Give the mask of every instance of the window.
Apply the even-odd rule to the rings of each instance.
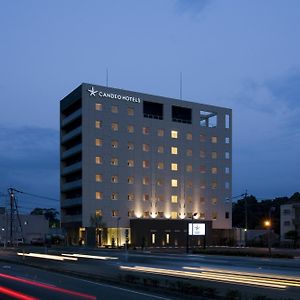
[[[134,126],[132,125],[128,125],[127,128],[128,133],[134,133]]]
[[[134,199],[134,194],[133,193],[129,193],[127,197],[129,201],[133,201]]]
[[[172,195],[171,198],[171,203],[177,203],[178,201],[178,196],[176,195]]]
[[[103,195],[102,192],[96,192],[95,195],[96,199],[99,200],[103,199]]]
[[[206,136],[202,134],[200,134],[200,142],[205,142],[206,140]]]
[[[192,149],[187,149],[186,151],[186,155],[190,157],[192,156]]]
[[[227,114],[225,116],[225,128],[228,129],[230,128],[230,116],[231,115]]]
[[[206,167],[203,165],[201,165],[200,168],[200,173],[204,173],[202,174],[206,173]]]
[[[118,176],[115,175],[111,177],[111,182],[114,183],[118,183]]]
[[[113,217],[117,217],[119,214],[118,210],[112,210],[112,215]]]
[[[230,139],[231,138],[227,137],[225,139],[225,144],[230,144]]]
[[[212,212],[212,220],[217,220],[218,215],[217,212]]]
[[[128,160],[127,163],[128,167],[134,167],[134,160]]]
[[[174,171],[178,171],[178,164],[176,163],[171,163],[171,170]]]
[[[128,116],[133,116],[134,114],[134,108],[127,108],[127,112]]]
[[[193,184],[191,180],[187,181],[187,186],[188,188],[192,188],[193,186]]]
[[[95,123],[95,127],[97,128],[101,128],[102,126],[102,122],[98,120],[96,120]]]
[[[217,127],[217,114],[213,112],[207,111],[200,111],[200,126],[203,127],[213,128]]]
[[[225,189],[230,189],[230,183],[229,182],[225,182]]]
[[[218,188],[217,187],[217,182],[215,181],[214,180],[211,184],[211,188],[214,189]]]
[[[291,210],[289,209],[284,209],[283,212],[284,215],[290,215],[291,214]]]
[[[102,146],[103,141],[101,140],[103,139],[97,138],[95,140],[95,145],[98,147]]]
[[[171,147],[171,154],[176,155],[178,154],[178,148],[176,147]]]
[[[200,150],[200,158],[205,158],[206,156],[206,154],[204,150]]]
[[[162,162],[158,162],[157,167],[157,168],[161,170],[164,169],[164,163]]]
[[[164,135],[164,129],[159,129],[157,130],[157,134],[159,137],[163,137]]]
[[[145,218],[149,218],[149,211],[144,211],[143,216]]]
[[[192,133],[187,133],[186,136],[187,141],[188,140],[192,140]]]
[[[187,196],[187,202],[191,204],[192,202],[192,196]]]
[[[111,144],[112,148],[118,148],[118,141],[117,140],[113,140]]]
[[[145,201],[149,201],[150,199],[149,194],[144,194],[143,197],[144,202]]]
[[[129,150],[134,150],[134,144],[132,142],[128,142],[128,147],[127,145],[128,149]]]
[[[212,175],[213,174],[217,174],[217,167],[212,167],[211,170]]]
[[[212,136],[211,139],[211,143],[215,143],[213,144],[217,143],[217,137],[216,136]]]
[[[166,243],[167,245],[170,244],[170,234],[168,233],[166,233]]]
[[[211,153],[211,158],[213,159],[217,159],[217,153],[218,152],[214,151],[212,152]]]
[[[150,127],[144,127],[142,128],[142,132],[144,135],[148,135],[150,131],[149,128]]]
[[[153,233],[151,235],[151,240],[152,244],[155,244],[156,239],[156,235],[157,234]]]
[[[163,118],[163,104],[159,103],[152,102],[148,101],[143,101],[143,114],[145,118],[148,118],[162,120]]]
[[[157,152],[160,153],[164,153],[164,147],[162,146],[158,146],[157,148]]]
[[[118,113],[118,106],[113,105],[111,108],[111,112],[114,113]]]
[[[118,158],[111,158],[111,165],[116,166],[118,165]]]
[[[134,217],[134,210],[130,210],[129,212],[128,210],[128,217]]]
[[[128,179],[128,184],[134,184],[134,177],[133,176],[129,176]]]
[[[213,205],[216,205],[218,201],[219,200],[215,197],[214,196],[211,200]]]
[[[225,167],[225,174],[229,174],[230,172],[230,168],[229,167]]]
[[[163,186],[163,182],[164,184],[163,179],[158,179],[157,182],[157,186]]]
[[[100,156],[96,156],[95,159],[95,163],[98,164],[102,164],[102,157]]]
[[[148,160],[143,160],[142,163],[143,168],[149,168],[150,165]]]
[[[205,181],[201,181],[200,184],[200,189],[206,189],[206,182]]]
[[[192,165],[187,165],[186,168],[186,172],[192,172]]]
[[[102,111],[102,104],[98,103],[95,103],[95,110],[100,111]]]
[[[150,148],[149,144],[143,144],[142,147],[143,151],[148,152],[149,152]]]
[[[119,128],[118,123],[114,122],[113,123],[112,121],[111,126],[112,131],[118,131]]]
[[[98,217],[102,216],[102,210],[100,209],[96,209],[95,212],[95,216]]]
[[[178,138],[178,131],[172,130],[171,133],[171,138],[176,139]]]
[[[164,196],[162,195],[158,195],[157,198],[158,201],[164,201]]]
[[[183,123],[192,124],[192,110],[191,108],[175,106],[172,106],[172,121],[175,122]]]
[[[114,192],[111,194],[111,200],[117,200],[118,198],[118,193]]]
[[[145,176],[146,177],[143,177],[142,181],[143,185],[149,185],[150,179],[149,181],[149,177]]]
[[[205,213],[204,212],[200,212],[200,219],[205,219]]]
[[[96,103],[95,105],[95,109],[98,110],[102,110],[102,104],[100,103]]]
[[[230,152],[225,152],[225,159],[230,159]]]
[[[229,212],[225,212],[225,219],[229,219],[229,215],[230,216]]]
[[[172,211],[171,214],[171,219],[177,219],[177,215],[178,216],[177,212]]]
[[[200,197],[199,201],[200,199],[200,204],[204,204],[205,202],[205,198],[204,197]]]
[[[171,186],[174,187],[178,187],[178,180],[176,179],[171,179]]]
[[[95,177],[95,181],[98,182],[102,182],[103,178],[101,174],[96,174]]]
[[[290,226],[291,224],[291,222],[289,221],[284,221],[284,226]]]

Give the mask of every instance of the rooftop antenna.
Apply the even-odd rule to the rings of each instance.
[[[106,87],[108,87],[108,68],[106,68]]]
[[[182,72],[180,72],[180,98],[182,101]]]

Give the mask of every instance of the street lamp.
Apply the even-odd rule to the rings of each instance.
[[[189,222],[187,222],[187,239],[186,252],[189,253]],[[195,215],[196,217],[198,213],[196,212],[194,213],[193,213],[191,217],[192,221],[192,234],[191,234],[193,238],[193,222]]]
[[[271,222],[270,220],[266,220],[264,223],[264,224],[268,231],[268,246],[269,254],[270,258],[272,256],[271,251],[271,235],[270,237],[271,233]]]

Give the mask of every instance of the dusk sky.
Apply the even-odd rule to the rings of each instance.
[[[157,95],[180,98],[180,71],[183,78],[183,99],[203,103],[228,107],[233,109],[233,196],[244,193],[245,189],[259,199],[291,195],[300,189],[300,32],[300,0],[160,0],[84,0],[21,1],[1,1],[0,8],[0,84],[1,95],[0,126],[0,193],[7,193],[7,187],[59,199],[59,100],[83,82],[105,85],[107,67],[109,75],[109,86]],[[59,201],[50,201],[19,195],[19,205],[24,210],[36,207],[59,207]],[[0,198],[0,207],[4,199]]]

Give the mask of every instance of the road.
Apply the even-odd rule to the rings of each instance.
[[[59,300],[78,299],[87,299],[91,300],[100,299],[106,300],[107,299],[116,300],[122,299],[139,300],[143,299],[148,300],[159,300],[176,299],[168,297],[155,295],[148,293],[141,292],[106,284],[99,283],[60,274],[50,272],[27,266],[8,263],[0,262],[0,299],[16,299],[14,298],[9,298],[8,294],[21,297],[26,295],[28,300],[39,299]]]

